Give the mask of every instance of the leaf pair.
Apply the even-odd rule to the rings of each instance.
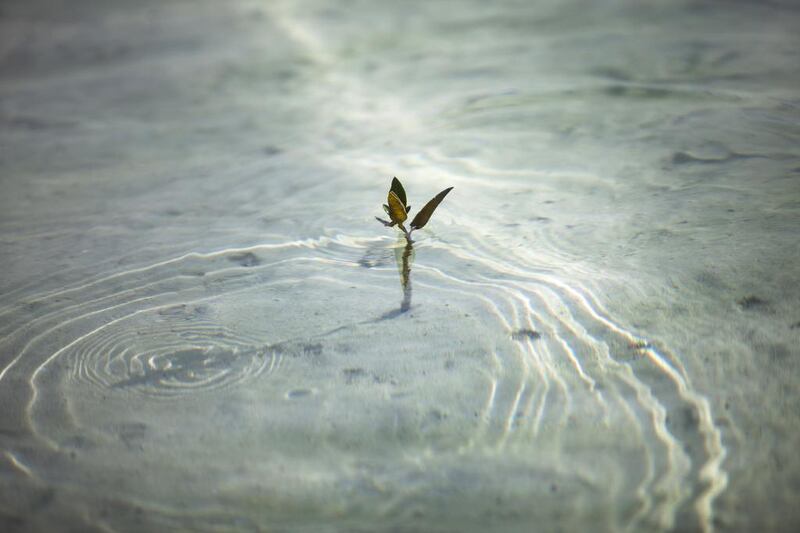
[[[391,223],[380,219],[377,219],[388,226],[398,225],[405,233],[424,227],[427,223],[435,210],[445,197],[454,187],[450,187],[442,191],[429,201],[425,205],[416,215],[410,223],[410,231],[406,231],[403,224],[408,218],[408,213],[411,208],[407,204],[407,200],[405,191],[402,185],[395,176],[392,181],[386,204],[384,209],[391,219]]]

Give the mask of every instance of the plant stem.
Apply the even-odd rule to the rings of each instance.
[[[399,227],[404,233],[408,243],[410,244],[414,242],[413,241],[411,237],[411,232],[413,232],[413,229],[409,231],[401,224],[398,224]]]

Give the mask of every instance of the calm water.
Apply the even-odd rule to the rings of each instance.
[[[490,531],[788,531],[800,525],[800,391],[800,12],[792,2],[370,2],[364,1],[18,2],[0,5],[0,530],[6,531],[150,531],[477,532]],[[455,187],[409,250],[398,232],[377,224],[392,175],[403,179],[414,215],[438,190]]]

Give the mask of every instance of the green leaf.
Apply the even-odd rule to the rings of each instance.
[[[407,213],[403,203],[394,191],[390,191],[388,196],[389,215],[393,223],[402,224],[407,218]]]
[[[408,212],[409,207],[407,207],[407,198],[406,193],[403,186],[398,178],[394,177],[391,184],[390,191],[395,193],[407,212]]]
[[[411,229],[419,229],[425,226],[433,213],[438,206],[445,197],[454,187],[449,187],[438,194],[432,199],[419,211],[410,224]]]

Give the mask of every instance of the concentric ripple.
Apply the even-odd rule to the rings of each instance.
[[[100,388],[129,388],[148,394],[171,395],[235,385],[239,382],[256,377],[275,362],[275,353],[270,347],[258,344],[258,340],[243,335],[202,318],[209,312],[206,307],[180,305],[153,312],[141,313],[115,323],[72,345],[59,356],[72,363],[72,379],[88,381]]]
[[[32,430],[56,458],[71,454],[66,467],[78,481],[109,469],[125,475],[139,466],[120,459],[133,446],[148,451],[148,463],[173,472],[163,483],[164,494],[153,494],[147,483],[107,488],[121,499],[159,508],[172,521],[183,512],[170,506],[175,490],[193,505],[258,524],[298,520],[291,510],[293,501],[316,501],[320,524],[335,514],[357,514],[370,523],[401,524],[457,509],[467,525],[501,513],[525,524],[538,518],[533,499],[566,496],[548,504],[553,512],[600,517],[599,530],[708,528],[713,497],[726,481],[718,466],[725,455],[704,398],[692,390],[677,357],[613,323],[586,288],[565,281],[549,269],[518,268],[511,253],[503,260],[467,239],[459,247],[424,238],[417,245],[410,310],[404,311],[404,293],[395,263],[397,243],[386,238],[339,237],[192,254],[107,275],[26,300],[35,316],[10,325],[4,338],[0,394],[7,405],[20,405],[17,431]],[[264,482],[286,490],[264,496],[274,512],[266,516],[246,497]],[[178,482],[187,473],[228,487],[224,497]],[[12,457],[40,477],[47,473],[22,449]],[[25,383],[31,394],[20,404],[20,387],[8,386]],[[4,315],[13,319],[21,310],[12,308]]]

